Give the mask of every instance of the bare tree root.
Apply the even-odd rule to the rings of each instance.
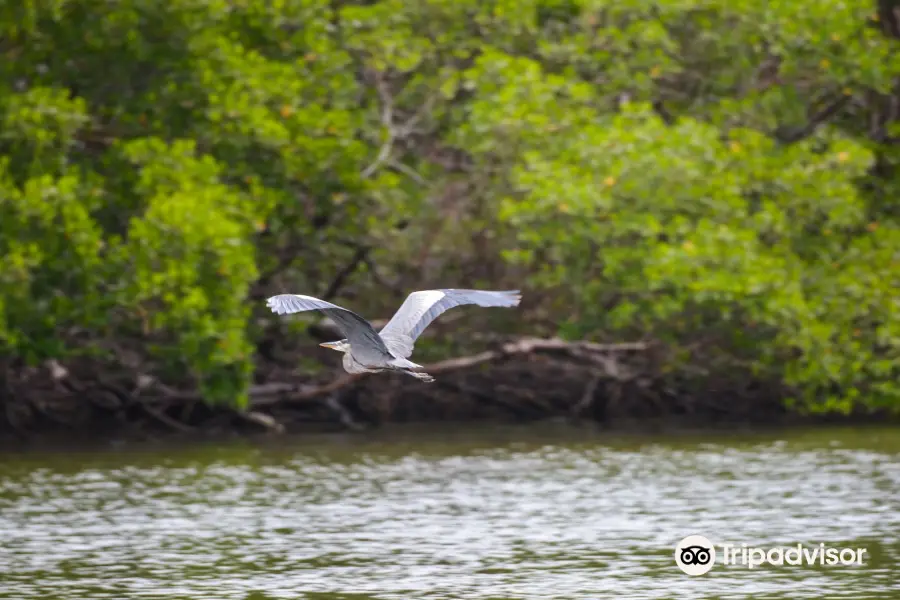
[[[649,345],[641,342],[613,344],[601,344],[589,342],[569,342],[559,339],[548,339],[527,338],[503,344],[499,349],[482,352],[474,355],[450,359],[423,366],[422,370],[432,375],[439,375],[472,368],[484,364],[514,357],[542,352],[554,352],[567,354],[574,358],[584,360],[601,369],[603,376],[618,379],[629,377],[620,364],[612,355],[619,353],[647,351]],[[345,375],[326,384],[315,386],[300,384],[273,383],[253,386],[250,390],[251,406],[258,407],[281,403],[292,403],[303,402],[334,393],[359,383],[365,377],[361,375]]]

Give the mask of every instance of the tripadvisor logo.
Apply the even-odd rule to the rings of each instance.
[[[686,574],[694,576],[706,574],[716,562],[716,548],[706,537],[699,535],[690,535],[681,540],[675,548],[675,560],[680,569]]]
[[[725,565],[739,565],[751,569],[766,565],[815,566],[842,566],[863,565],[867,548],[834,548],[821,543],[815,547],[798,544],[794,546],[765,548],[751,547],[744,544],[718,544],[721,552],[717,554],[716,546],[706,537],[699,535],[692,535],[682,539],[675,547],[675,562],[683,572],[693,576],[705,574],[718,562]]]

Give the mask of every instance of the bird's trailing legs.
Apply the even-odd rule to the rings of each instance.
[[[406,370],[401,371],[423,382],[429,383],[434,381],[434,378],[430,375],[426,373],[422,372],[418,372]]]

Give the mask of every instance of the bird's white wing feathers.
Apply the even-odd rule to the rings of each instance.
[[[412,351],[412,345],[430,323],[450,308],[469,304],[484,307],[514,307],[519,304],[521,297],[518,290],[506,291],[492,291],[444,289],[412,292],[391,319],[379,333],[385,340],[393,353],[408,357]]]
[[[415,341],[433,320],[451,308],[463,305],[475,305],[483,307],[517,307],[521,298],[519,291],[493,291],[443,289],[412,292],[381,331],[377,333],[368,321],[352,311],[323,300],[308,296],[289,294],[276,295],[267,300],[267,304],[276,314],[287,314],[315,310],[323,312],[335,322],[353,348],[354,355],[374,364],[385,357],[407,358],[411,355]],[[372,353],[371,357],[361,355]]]
[[[381,338],[368,321],[352,311],[326,301],[304,295],[282,294],[271,297],[267,301],[267,305],[274,312],[278,314],[289,314],[306,311],[317,310],[323,312],[337,325],[353,348],[354,354],[358,355],[365,359],[366,350],[370,349],[378,356],[386,355],[390,357],[390,353]]]

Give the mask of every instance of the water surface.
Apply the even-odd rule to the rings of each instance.
[[[485,600],[547,598],[900,598],[900,432],[895,428],[822,429],[757,433],[617,435],[564,428],[474,428],[461,424],[456,431],[388,430],[373,434],[305,437],[264,443],[240,442],[186,446],[126,446],[106,450],[3,453],[0,464],[0,597],[19,600],[177,598],[204,600],[473,598]],[[714,541],[765,547],[802,544],[867,549],[867,563],[857,567],[768,566],[755,569],[718,565],[705,575],[690,578],[675,567],[674,544],[689,534],[702,534]]]

